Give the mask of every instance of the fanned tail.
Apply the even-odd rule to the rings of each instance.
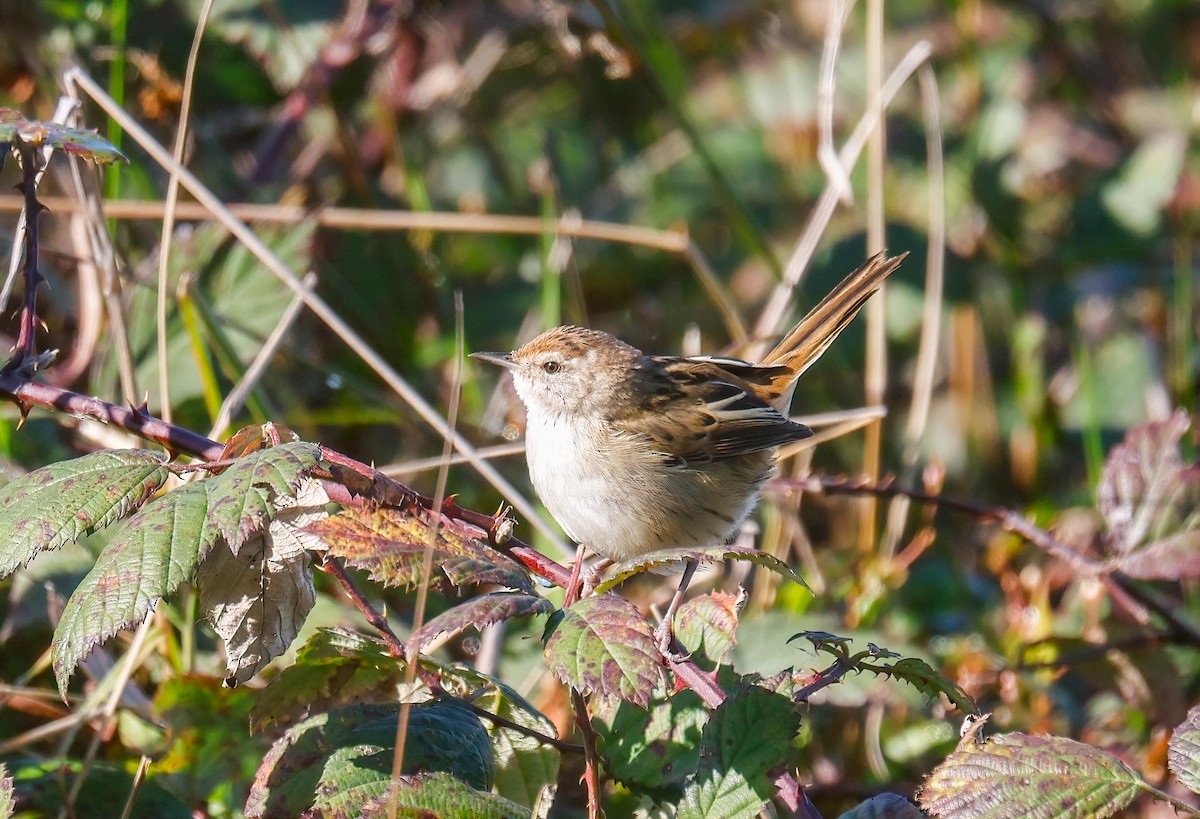
[[[907,258],[908,252],[889,258],[885,251],[874,256],[840,282],[829,294],[792,328],[761,362],[762,366],[784,367],[787,371],[774,378],[769,399],[777,406],[790,402],[791,388],[799,376],[820,357],[841,332],[853,319],[865,303],[879,288],[883,282]]]

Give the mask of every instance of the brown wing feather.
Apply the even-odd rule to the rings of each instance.
[[[789,442],[809,437],[813,434],[806,426],[793,422],[757,396],[753,384],[759,377],[758,368],[743,362],[663,357],[646,358],[645,374],[660,373],[662,378],[647,377],[635,380],[648,389],[637,403],[642,409],[640,416],[614,419],[614,425],[625,433],[646,435],[655,449],[681,467],[691,463],[707,463],[773,448]]]

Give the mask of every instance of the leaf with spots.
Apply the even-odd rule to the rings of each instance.
[[[1131,429],[1123,441],[1108,454],[1097,492],[1097,506],[1106,523],[1106,531],[1102,542],[1117,569],[1141,577],[1170,579],[1200,575],[1200,561],[1195,556],[1196,533],[1200,528],[1200,467],[1193,463],[1184,463],[1180,449],[1180,440],[1190,425],[1187,414],[1181,411],[1164,421],[1147,423]]]
[[[49,146],[102,165],[128,160],[113,144],[94,131],[70,127],[47,121],[27,120],[21,112],[10,108],[0,108],[0,143],[10,144],[19,139],[36,147]]]
[[[316,715],[289,729],[269,750],[257,773],[244,810],[247,817],[295,817],[310,810],[321,816],[352,816],[364,802],[384,794],[390,780],[401,707],[400,703],[354,706]],[[475,789],[490,789],[492,778],[492,754],[488,735],[477,716],[452,698],[410,705],[402,773],[446,772]]]
[[[532,594],[533,585],[528,572],[512,559],[486,545],[480,538],[480,531],[458,521],[442,517],[434,541],[430,514],[422,510],[402,510],[390,508],[369,509],[355,507],[312,525],[307,529],[329,543],[329,554],[343,559],[351,566],[368,571],[372,580],[394,587],[412,588],[420,584],[425,551],[432,541],[434,571],[430,581],[442,589],[470,584],[494,584]]]
[[[35,470],[7,484],[0,492],[0,577],[6,576],[43,551],[56,549],[126,517],[150,499],[171,474],[160,454],[143,450],[109,450],[54,464]]]
[[[676,800],[686,779],[695,773],[699,764],[702,732],[710,716],[709,710],[696,692],[686,689],[670,696],[658,692],[646,710],[624,701],[617,704],[610,719],[594,719],[593,723],[603,740],[602,750],[611,776],[636,791],[641,788],[676,788]]]
[[[536,615],[553,611],[555,607],[550,601],[537,595],[503,592],[477,596],[448,610],[425,623],[410,639],[415,641],[420,651],[424,652],[429,644],[440,639],[444,635],[455,636],[470,627],[479,629],[492,624],[517,617]]]
[[[319,448],[312,444],[292,443],[260,452],[238,461],[221,474],[183,486],[149,502],[139,514],[122,522],[93,568],[72,594],[63,612],[52,646],[53,663],[60,691],[65,693],[69,677],[77,663],[99,644],[119,631],[142,621],[155,604],[194,576],[198,567],[217,543],[223,543],[232,551],[268,526],[281,497],[289,497],[320,459]]]
[[[1120,813],[1146,785],[1135,772],[1113,755],[1098,748],[1066,738],[1013,733],[995,736],[980,744],[971,735],[929,775],[919,795],[920,806],[931,816],[971,819],[1068,819],[1101,818]]]
[[[687,787],[677,815],[681,819],[734,819],[755,817],[775,792],[773,773],[784,770],[791,760],[791,744],[800,726],[800,719],[790,699],[756,686],[749,686],[731,694],[712,714],[702,734],[700,768]]]
[[[1194,793],[1200,793],[1200,705],[1191,708],[1184,722],[1175,728],[1168,746],[1168,766],[1182,784]]]
[[[611,570],[612,574],[596,587],[597,594],[610,590],[634,575],[686,560],[694,560],[700,563],[718,563],[727,560],[746,560],[790,579],[807,589],[808,585],[796,571],[777,558],[752,547],[731,545],[722,545],[696,549],[669,549],[650,552],[631,560],[619,563]]]
[[[296,661],[275,677],[259,697],[251,714],[250,725],[252,731],[260,731],[274,725],[287,726],[313,714],[353,704],[394,701],[398,685],[404,680],[405,663],[390,654],[380,639],[339,628],[319,629],[297,653]]]
[[[711,671],[718,665],[730,662],[735,640],[741,596],[719,591],[693,598],[680,606],[674,621],[674,634],[690,657],[702,668]]]
[[[652,692],[662,680],[660,658],[651,628],[632,603],[615,595],[606,594],[584,598],[563,611],[563,616],[547,640],[545,651],[548,667],[564,682],[577,690],[630,701],[644,707],[648,705]]]

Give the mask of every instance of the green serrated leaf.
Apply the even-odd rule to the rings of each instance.
[[[991,737],[982,745],[969,739],[930,774],[919,795],[920,807],[933,816],[967,819],[997,819],[1015,817],[1034,819],[1102,819],[1122,811],[1145,785],[1136,773],[1116,757],[1097,748],[1067,738],[1014,733]]]
[[[630,701],[645,707],[653,691],[662,679],[662,668],[651,628],[631,602],[611,594],[584,598],[566,609],[562,620],[546,642],[545,654],[548,667],[566,684],[577,690]]]
[[[703,732],[700,769],[687,787],[678,812],[678,819],[734,819],[755,817],[776,790],[769,772],[789,763],[790,745],[800,725],[800,720],[790,699],[756,686],[749,686],[734,693],[714,711]]]
[[[258,697],[250,718],[250,729],[257,732],[274,725],[287,725],[321,711],[329,711],[348,704],[395,701],[398,686],[404,679],[405,662],[390,654],[383,642],[373,637],[335,628],[318,630],[298,652],[295,663],[283,670]]]
[[[0,819],[9,819],[13,814],[15,807],[14,786],[13,779],[9,776],[6,764],[0,761]]]
[[[884,793],[876,796],[859,804],[854,808],[840,815],[837,819],[925,819],[926,815],[906,799],[896,794]]]
[[[264,530],[276,511],[275,498],[292,494],[302,480],[322,460],[319,445],[303,442],[291,442],[254,453],[237,461],[225,471],[207,480],[210,496],[210,512],[218,531],[236,557],[245,541]]]
[[[711,670],[730,661],[735,642],[735,635],[738,623],[739,595],[719,591],[689,599],[677,611],[674,621],[674,634],[693,661],[706,670]]]
[[[1190,709],[1184,722],[1175,728],[1168,746],[1168,767],[1185,787],[1194,793],[1200,794],[1200,704]]]
[[[289,729],[269,751],[257,773],[244,811],[248,817],[293,817],[311,809],[321,815],[349,815],[366,802],[385,793],[390,780],[401,704],[359,705],[317,715]],[[437,771],[447,772],[475,789],[491,788],[492,756],[488,736],[477,716],[454,700],[445,699],[410,706],[402,772],[410,774]]]
[[[354,815],[369,819],[394,816],[418,819],[431,816],[440,819],[530,819],[531,811],[498,795],[480,792],[469,787],[448,774],[435,773],[401,777],[394,789],[365,803]],[[397,811],[391,812],[394,804]]]
[[[274,499],[293,490],[320,459],[320,449],[314,444],[291,443],[258,452],[240,460],[220,475],[183,486],[148,503],[137,516],[124,521],[93,567],[69,599],[55,633],[52,649],[53,664],[60,691],[65,694],[71,671],[94,647],[121,630],[142,621],[155,604],[194,576],[197,568],[218,542],[240,545],[267,526],[274,509]]]
[[[905,658],[889,665],[877,665],[864,663],[863,668],[890,676],[908,683],[927,696],[936,698],[939,694],[943,694],[957,707],[966,714],[978,714],[978,709],[972,698],[960,687],[944,677],[923,660],[916,658]]]
[[[778,558],[752,547],[728,545],[719,545],[700,549],[669,549],[646,553],[632,560],[619,563],[612,569],[612,575],[596,586],[595,591],[598,595],[613,588],[636,574],[686,560],[693,560],[699,563],[718,563],[727,560],[746,560],[790,579],[811,591],[808,585],[796,571]]]
[[[492,624],[517,617],[536,615],[553,611],[556,607],[548,600],[536,595],[503,592],[477,596],[444,612],[423,625],[411,638],[423,653],[427,645],[445,635],[456,635],[470,627],[479,629]]]
[[[145,503],[166,481],[171,474],[160,454],[143,450],[107,450],[40,468],[13,481],[0,490],[0,577],[6,576],[41,552],[58,548],[125,517]]]
[[[634,790],[645,788],[679,787],[695,773],[700,760],[702,731],[710,716],[709,709],[694,691],[684,690],[670,696],[659,692],[646,710],[623,701],[619,703],[610,720],[593,719],[594,724],[603,741],[604,757],[611,775]]]

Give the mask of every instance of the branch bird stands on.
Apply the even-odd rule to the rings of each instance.
[[[473,353],[472,357],[507,368],[527,412],[526,453],[532,484],[548,511],[580,548],[567,591],[567,605],[575,600],[584,548],[611,560],[626,560],[657,550],[702,548],[726,543],[757,504],[761,487],[772,473],[778,447],[813,435],[811,429],[787,418],[796,379],[822,354],[905,257],[879,253],[844,279],[757,364],[713,356],[684,357],[647,355],[605,332],[569,326],[549,330],[512,353]],[[690,559],[657,634],[661,651],[671,657],[673,618],[697,565]]]

